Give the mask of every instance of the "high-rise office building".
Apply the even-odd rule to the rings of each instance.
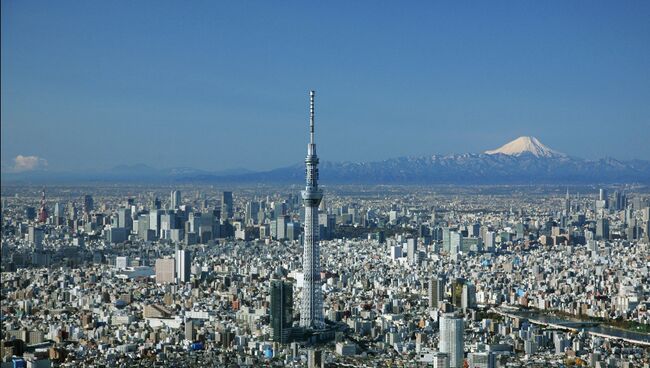
[[[286,238],[291,241],[297,240],[300,238],[301,228],[300,223],[291,221],[291,222],[287,223],[287,225]]]
[[[324,320],[323,320],[320,267],[319,227],[318,208],[323,196],[322,190],[318,188],[318,165],[319,161],[316,151],[316,145],[314,141],[314,101],[315,91],[310,91],[310,141],[307,155],[305,159],[306,169],[306,186],[302,194],[305,213],[304,219],[305,225],[303,260],[304,286],[303,285],[300,326],[310,328],[322,328]]]
[[[251,201],[246,204],[245,215],[245,222],[247,226],[254,225],[258,220],[258,214],[260,210],[259,202],[253,201]]]
[[[615,190],[614,195],[614,202],[613,206],[615,210],[620,210],[618,211],[625,209],[627,204],[627,199],[625,194],[621,192]]]
[[[443,289],[441,294],[441,281],[438,277],[434,277],[429,280],[428,290],[429,306],[431,308],[437,308],[439,305],[439,301],[441,301],[444,293],[444,284],[442,285]]]
[[[484,237],[484,241],[485,247],[488,251],[493,252],[496,244],[496,236],[495,232],[491,231],[487,231]]]
[[[596,208],[597,210],[601,209],[605,209],[609,208],[608,197],[607,190],[603,188],[600,188],[599,193],[599,198],[596,202]]]
[[[276,238],[279,240],[283,240],[287,238],[286,232],[287,226],[289,222],[289,216],[284,215],[286,216],[281,216],[279,217],[275,220],[276,224]]]
[[[445,300],[446,275],[441,274],[435,275],[429,279],[428,289],[429,305],[430,308],[437,308],[441,305],[439,304]]]
[[[176,214],[170,211],[171,212],[164,213],[160,215],[160,224],[161,238],[168,239],[170,233],[172,229],[178,229],[177,223],[177,219]]]
[[[448,354],[449,358],[449,368],[463,368],[464,358],[464,335],[464,323],[462,318],[458,318],[451,314],[443,314],[440,319],[439,323],[440,327],[440,334],[439,351]]]
[[[568,188],[567,187],[566,196],[564,200],[564,211],[565,215],[570,215],[571,211],[571,204],[569,192]]]
[[[407,259],[410,265],[411,264],[416,264],[418,259],[417,238],[408,238],[407,241]]]
[[[131,213],[131,209],[129,208],[119,208],[118,211],[118,221],[117,225],[118,227],[127,229],[129,231],[132,229],[133,225]]]
[[[606,200],[607,200],[607,190],[603,188],[600,188],[599,191],[599,200],[603,201]]]
[[[322,235],[321,239],[326,240],[331,240],[334,238],[336,225],[336,215],[333,215],[325,213],[319,213],[319,227],[322,228],[321,235]]]
[[[32,226],[30,226],[28,230],[28,239],[31,244],[34,248],[34,250],[39,251],[43,249],[43,245],[44,233],[43,229],[38,227]]]
[[[171,191],[170,200],[170,209],[176,209],[180,207],[181,203],[181,192],[178,190],[173,190],[175,191]]]
[[[162,206],[161,200],[157,197],[154,197],[151,204],[151,208],[154,210],[160,210]]]
[[[452,284],[451,282],[451,291],[452,293],[451,297],[451,301],[454,306],[458,308],[462,308],[462,295],[463,287],[465,283],[466,282],[464,278],[456,278]]]
[[[68,205],[68,217],[66,217],[70,220],[76,220],[77,218],[77,210],[75,202],[69,202]]]
[[[450,234],[450,248],[449,252],[452,256],[456,255],[463,250],[463,237],[461,233],[456,231],[452,231],[448,234]]]
[[[278,280],[271,281],[271,289],[270,322],[272,330],[272,339],[277,342],[286,343],[290,341],[293,313],[293,287],[291,283]]]
[[[94,208],[94,201],[92,196],[90,195],[85,195],[84,198],[84,207],[83,209],[86,214],[89,214]]]
[[[154,231],[156,237],[158,237],[160,233],[161,213],[161,211],[154,209],[149,214],[150,219],[149,220],[149,228]]]
[[[38,221],[42,223],[46,222],[49,216],[45,201],[45,189],[42,190],[42,195],[40,205],[38,216]]]
[[[144,214],[140,214],[138,217],[137,222],[137,228],[135,229],[139,238],[144,239],[148,238],[148,233],[150,229],[150,217],[148,213]]]
[[[596,225],[596,238],[597,240],[606,239],[604,240],[609,239],[609,223],[608,219],[602,218],[601,218],[597,220]]]
[[[472,284],[464,284],[463,287],[461,297],[461,308],[464,310],[471,308],[476,308],[476,287]]]
[[[232,218],[234,215],[233,201],[233,197],[232,192],[228,191],[224,191],[222,194],[221,207],[221,218],[222,220],[226,220]]]
[[[53,224],[58,226],[59,225],[63,225],[63,224],[65,220],[65,211],[64,207],[61,203],[57,202],[56,202],[54,206],[53,219]]]
[[[176,278],[178,283],[185,283],[190,281],[191,269],[192,257],[191,252],[183,249],[176,249]]]

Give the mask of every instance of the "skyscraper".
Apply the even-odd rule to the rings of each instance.
[[[222,195],[222,199],[221,204],[222,202],[221,213],[221,219],[225,220],[233,217],[234,213],[233,212],[233,199],[232,192],[228,191],[224,191]]]
[[[117,226],[123,228],[125,228],[130,231],[132,229],[133,225],[131,214],[131,209],[129,208],[119,208],[118,211],[118,222]]]
[[[568,188],[567,187],[566,196],[564,200],[564,207],[565,215],[570,215],[571,213],[571,204],[569,192]]]
[[[305,228],[303,262],[304,284],[302,295],[300,326],[311,328],[319,328],[323,326],[322,298],[321,291],[320,262],[318,208],[323,196],[322,190],[318,189],[318,165],[319,161],[316,151],[316,145],[314,141],[314,91],[310,91],[310,141],[307,155],[305,159],[306,169],[306,186],[302,194],[305,211]]]
[[[458,318],[451,314],[443,314],[440,319],[440,336],[439,351],[448,354],[449,358],[449,368],[459,368],[463,367],[464,351],[463,345],[464,341],[464,326],[463,319]]]
[[[30,226],[28,230],[28,239],[31,244],[34,248],[34,250],[35,250],[39,251],[43,249],[43,245],[44,233],[43,229],[38,227],[32,226]]]
[[[176,267],[177,283],[185,283],[190,281],[190,274],[191,270],[192,256],[190,252],[186,250],[182,249],[176,249]]]
[[[407,241],[407,257],[409,264],[415,264],[417,263],[418,255],[417,242],[417,238],[408,238]]]
[[[48,218],[48,213],[45,202],[45,188],[43,188],[39,212],[38,215],[38,221],[42,223],[46,222]]]
[[[171,191],[170,200],[170,209],[177,209],[181,204],[181,192],[178,190],[173,190],[175,191]]]
[[[271,281],[271,295],[270,316],[272,332],[272,337],[273,341],[284,343],[288,343],[291,334],[293,307],[293,287],[291,283],[278,280]]]
[[[94,209],[94,201],[92,196],[90,195],[85,195],[84,198],[84,212],[88,214]]]
[[[596,225],[596,239],[599,240],[605,239],[605,240],[609,239],[609,223],[608,219],[605,218],[601,218],[597,220]]]
[[[438,308],[440,302],[444,300],[444,295],[445,281],[444,277],[434,276],[429,281],[428,291],[429,303],[429,308]]]
[[[260,209],[259,202],[253,201],[251,201],[246,204],[245,215],[245,221],[246,225],[252,225],[256,223],[258,219],[258,214]]]

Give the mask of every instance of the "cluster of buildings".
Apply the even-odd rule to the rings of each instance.
[[[2,186],[1,367],[152,366],[286,366],[291,367],[364,366],[428,366],[438,368],[546,367],[551,366],[650,367],[650,197],[645,187],[616,187],[611,197],[605,189],[576,188],[573,197],[554,187],[329,187],[326,201],[318,182],[319,176],[314,133],[312,92],[310,138],[307,151],[305,189],[298,193],[270,187],[239,187],[236,194],[211,187],[145,188],[136,186],[52,187],[46,192],[27,186]]]
[[[153,194],[66,198],[63,189],[48,190],[65,209],[63,224],[54,219],[57,211],[50,211],[44,222],[28,217],[32,201],[39,202],[39,188],[3,188],[2,259],[2,353],[5,365],[19,358],[33,366],[93,364],[192,364],[203,361],[227,365],[325,366],[337,364],[368,366],[414,363],[437,367],[498,367],[510,364],[544,366],[569,363],[603,367],[642,366],[649,364],[650,247],[647,240],[647,195],[632,192],[621,209],[616,208],[613,194],[603,207],[599,194],[572,196],[568,201],[563,193],[510,195],[449,193],[423,188],[399,188],[403,194],[374,195],[385,188],[363,189],[367,195],[332,188],[317,209],[318,216],[330,218],[332,233],[318,242],[322,325],[310,330],[301,324],[306,281],[304,270],[304,228],[294,240],[262,234],[252,229],[276,221],[275,210],[303,225],[304,212],[296,194],[282,195],[270,188],[266,195],[247,188],[234,197],[221,192],[189,195],[172,205],[173,193],[165,211],[182,219],[184,209],[197,208],[189,213],[212,214],[220,236],[194,242],[168,239],[157,232],[151,241],[140,236],[134,225],[122,242],[111,241],[106,232],[116,222],[121,225],[120,212],[130,202],[132,223],[155,204]],[[246,224],[246,207],[261,202],[263,215]],[[254,234],[251,240],[221,233],[222,229],[239,227]],[[232,215],[221,216],[224,197],[231,202]],[[75,201],[97,203],[70,212]],[[598,221],[607,220],[608,231],[599,235]],[[86,226],[99,216],[105,220],[100,227]],[[319,221],[318,236],[326,231]]]

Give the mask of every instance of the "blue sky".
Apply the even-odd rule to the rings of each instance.
[[[521,135],[532,135],[556,150],[584,158],[650,158],[650,1],[544,1],[454,2],[336,1],[332,2],[206,1],[2,1],[2,168],[13,167],[15,156],[31,157],[35,167],[46,162],[49,170],[103,169],[124,164],[144,163],[156,167],[186,166],[210,171],[238,167],[261,170],[299,163],[306,152],[308,89],[317,89],[317,142],[322,160],[372,161],[401,156],[459,152],[479,152],[497,147]]]

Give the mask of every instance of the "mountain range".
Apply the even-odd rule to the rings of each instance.
[[[496,149],[484,152],[395,158],[376,162],[320,162],[320,180],[324,184],[576,184],[599,183],[650,183],[650,161],[642,160],[623,161],[610,158],[588,160],[570,156],[547,147],[534,137],[520,137]],[[243,169],[218,172],[211,172],[189,168],[155,169],[145,165],[119,166],[107,172],[78,173],[72,174],[40,172],[14,173],[7,178],[3,173],[3,181],[43,181],[48,178],[52,180],[67,178],[71,181],[111,181],[197,183],[286,183],[301,184],[304,180],[304,162],[290,166],[262,172],[253,172]]]

